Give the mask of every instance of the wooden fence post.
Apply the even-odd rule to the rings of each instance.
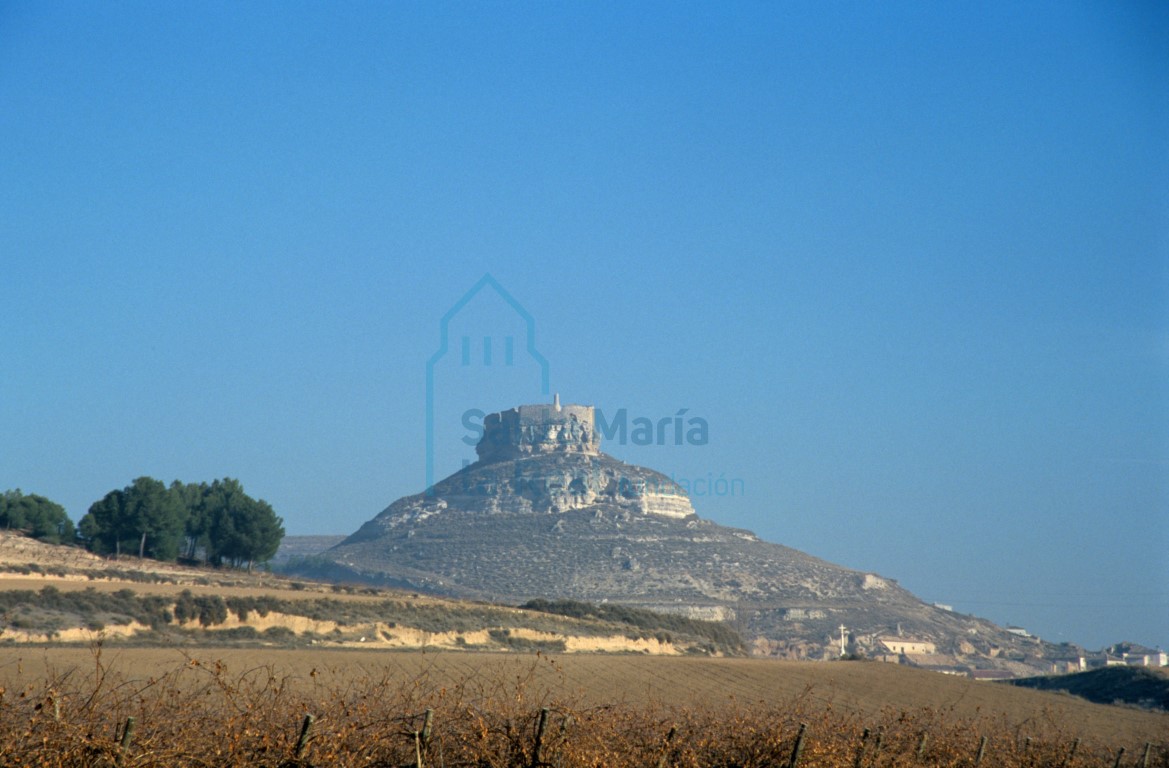
[[[116,765],[121,766],[130,748],[135,729],[135,718],[132,716],[128,716],[124,725],[119,742],[119,748],[116,760]]]
[[[796,768],[801,755],[807,726],[805,723],[801,723],[799,727],[788,768]]]
[[[665,739],[665,746],[657,764],[657,768],[667,768],[668,764],[668,758],[670,751],[670,746],[677,732],[677,728],[676,725],[672,725]]]
[[[1146,742],[1141,762],[1140,764],[1141,768],[1148,768],[1149,759],[1152,745],[1151,742]]]
[[[545,707],[540,711],[534,745],[532,759],[530,764],[532,768],[537,768],[541,763],[541,754],[543,743],[549,712],[549,708]]]
[[[431,738],[433,719],[433,709],[427,709],[425,712],[423,727],[421,733],[421,740],[424,746],[428,745]]]
[[[125,751],[130,747],[135,728],[135,718],[132,716],[128,716],[121,733],[120,742],[120,748]]]
[[[921,761],[925,754],[928,741],[928,732],[923,731],[921,735],[916,755],[918,761]]]
[[[1114,768],[1120,768],[1122,759],[1125,752],[1125,747],[1120,747],[1116,757]]]
[[[298,760],[301,759],[305,749],[310,739],[310,731],[315,719],[312,714],[306,714],[299,735],[294,751],[294,758]]]
[[[431,736],[433,715],[433,709],[427,709],[425,712],[423,725],[421,730],[416,730],[412,732],[415,748],[415,764],[416,768],[424,768],[423,756],[423,752],[426,746],[428,746]]]
[[[870,735],[870,730],[866,727],[862,733],[860,741],[856,753],[854,761],[854,768],[861,768],[866,743]]]
[[[988,740],[986,736],[982,736],[979,744],[974,763],[976,767],[980,765],[984,757]]]

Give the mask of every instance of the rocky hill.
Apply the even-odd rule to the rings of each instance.
[[[303,535],[299,536],[285,536],[282,540],[278,549],[269,564],[273,567],[279,569],[289,562],[318,555],[345,540],[346,536],[342,535]]]
[[[756,653],[794,658],[836,657],[841,653],[842,624],[846,653],[939,667],[1006,668],[1019,675],[1050,670],[1044,658],[1054,650],[1035,638],[1021,638],[983,620],[927,605],[889,578],[844,568],[781,545],[763,541],[749,531],[725,527],[699,518],[682,488],[659,472],[626,464],[602,453],[591,407],[550,405],[522,406],[486,418],[477,461],[420,494],[399,499],[341,543],[301,569],[312,575],[406,587],[430,593],[516,603],[538,598],[612,602],[727,621],[747,637]]]

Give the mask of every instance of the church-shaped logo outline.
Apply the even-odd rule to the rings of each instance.
[[[535,319],[490,273],[486,273],[456,301],[440,319],[440,346],[426,362],[426,394],[425,435],[426,449],[425,486],[427,494],[432,493],[434,482],[435,439],[434,430],[434,373],[435,365],[449,352],[449,323],[483,290],[490,287],[524,321],[526,332],[526,351],[539,364],[541,372],[541,394],[546,397],[550,390],[549,377],[549,362],[535,347]]]

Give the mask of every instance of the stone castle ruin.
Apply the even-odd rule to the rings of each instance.
[[[489,508],[531,512],[560,512],[600,505],[627,513],[686,518],[695,514],[686,491],[671,479],[658,472],[618,461],[600,451],[601,436],[596,426],[595,408],[587,405],[562,405],[557,394],[553,403],[522,405],[484,417],[484,433],[476,447],[479,461],[435,487],[441,490],[455,492],[465,500],[484,492],[491,497]]]
[[[582,405],[561,405],[557,394],[552,404],[522,405],[484,417],[484,435],[475,448],[481,462],[487,463],[518,459],[530,456],[551,453],[574,453],[597,456],[600,452],[600,436],[596,428],[594,407]]]
[[[435,484],[424,493],[401,498],[351,536],[349,543],[376,538],[387,532],[437,516],[464,515],[480,516],[557,514],[590,508],[598,517],[650,516],[677,519],[696,519],[687,491],[663,473],[623,462],[601,452],[593,405],[561,405],[558,394],[552,403],[522,405],[485,416],[483,434],[475,449],[479,460]]]

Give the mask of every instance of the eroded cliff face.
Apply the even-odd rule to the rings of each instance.
[[[682,519],[696,516],[685,489],[662,473],[621,462],[601,452],[592,406],[556,404],[548,405],[525,405],[485,417],[484,434],[476,448],[480,460],[441,481],[426,492],[399,499],[343,543],[350,544],[379,537],[398,528],[442,515],[560,514],[573,510],[602,507],[614,512]]]
[[[603,454],[587,455],[577,452],[541,454],[513,460],[477,462],[438,483],[427,492],[400,499],[366,524],[344,543],[366,540],[437,515],[545,515],[603,506],[612,512],[682,519],[696,516],[685,490],[665,475],[648,469],[623,463]]]

